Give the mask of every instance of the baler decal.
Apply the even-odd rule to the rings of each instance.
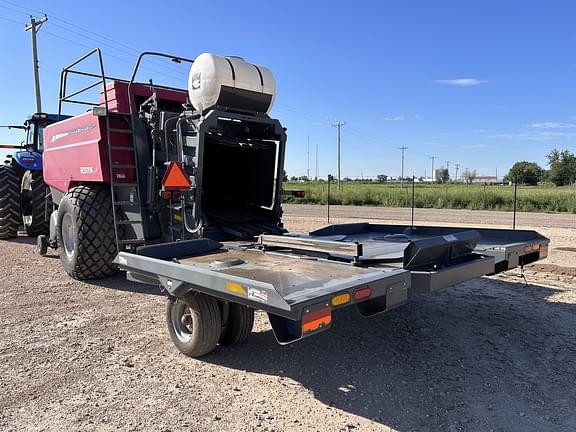
[[[51,142],[53,143],[63,138],[80,134],[91,130],[95,128],[97,126],[94,124],[89,124],[84,126],[80,127],[67,131],[55,134],[51,137]]]

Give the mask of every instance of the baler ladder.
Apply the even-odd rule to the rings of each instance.
[[[130,116],[109,111],[106,120],[107,128],[111,192],[116,242],[120,251],[132,246],[145,245],[144,231],[139,189],[138,160],[134,145],[132,120]],[[130,163],[114,163],[122,155],[129,155]],[[112,125],[112,121],[126,121],[127,128],[119,128]],[[123,143],[114,138],[123,134],[127,135],[129,139]]]

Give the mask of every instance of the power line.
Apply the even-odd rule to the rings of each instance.
[[[402,153],[401,160],[401,180],[400,178],[401,187],[403,187],[404,171],[404,154],[406,149],[409,147],[403,146],[398,148],[401,150],[401,155]]]
[[[435,156],[429,156],[429,160],[430,158],[432,162],[431,175],[432,181],[436,180],[435,179],[434,164],[435,159],[437,159],[437,157]]]
[[[337,161],[338,166],[337,168],[338,176],[337,183],[339,191],[341,188],[341,129],[346,123],[347,122],[338,121],[337,122],[332,124],[332,126],[337,128]]]
[[[316,150],[315,167],[315,180],[317,180],[319,175],[319,168],[318,151],[318,141],[316,141]]]
[[[310,137],[308,134],[307,141],[307,181],[311,180],[310,179]]]
[[[37,49],[37,32],[48,19],[48,18],[45,14],[44,17],[37,21],[33,16],[30,16],[30,24],[25,27],[25,31],[31,31],[32,43],[33,64],[35,85],[36,103],[36,112],[42,112],[41,101],[40,81],[39,74],[39,67]]]

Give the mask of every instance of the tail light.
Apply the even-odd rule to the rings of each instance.
[[[354,299],[357,301],[363,300],[369,298],[371,295],[371,288],[369,287],[365,287],[363,288],[357,289],[353,294]]]

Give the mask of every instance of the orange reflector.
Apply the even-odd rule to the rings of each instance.
[[[371,295],[371,288],[369,287],[365,287],[363,288],[357,289],[353,294],[355,300],[361,300],[369,298]]]
[[[350,302],[351,298],[350,294],[346,293],[341,293],[343,294],[339,294],[332,297],[331,302],[332,306],[337,306],[345,304],[349,302]]]
[[[188,175],[185,171],[180,162],[176,162],[172,161],[169,166],[162,180],[162,184],[165,190],[172,190],[191,189],[192,184]]]
[[[328,307],[323,307],[312,312],[304,313],[302,320],[302,329],[304,333],[315,331],[321,329],[330,325],[332,320],[331,313],[331,309]]]

